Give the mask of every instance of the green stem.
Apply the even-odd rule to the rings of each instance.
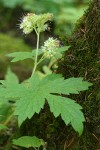
[[[57,61],[56,59],[52,61],[51,60],[48,66],[49,70]]]
[[[44,59],[44,54],[39,61],[38,60],[37,65],[41,63]]]
[[[37,62],[38,58],[38,54],[39,44],[39,39],[40,33],[37,33],[37,46],[36,50],[35,61],[33,71],[31,76],[33,76],[33,74],[34,74],[38,63]]]

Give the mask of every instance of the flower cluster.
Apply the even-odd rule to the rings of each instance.
[[[31,33],[34,29],[36,33],[39,33],[44,31],[49,28],[48,27],[47,21],[51,21],[53,17],[53,15],[49,13],[45,14],[37,15],[33,13],[28,13],[27,15],[22,18],[20,26],[20,30],[21,28],[25,34],[27,34]]]
[[[56,39],[55,39],[52,37],[49,38],[49,39],[44,42],[44,46],[41,47],[44,53],[45,57],[49,58],[55,55],[56,53],[56,49],[60,47],[60,41]]]

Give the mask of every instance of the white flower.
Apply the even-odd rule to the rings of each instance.
[[[49,58],[55,55],[56,53],[56,49],[60,47],[60,43],[59,40],[55,39],[52,37],[49,38],[49,39],[44,42],[44,46],[41,47],[44,53],[45,57],[48,57]]]
[[[34,30],[37,32],[35,33],[39,33],[45,31],[47,28],[48,30],[48,24],[46,24],[48,20],[49,21],[52,20],[53,15],[49,13],[45,14],[37,15],[33,13],[28,13],[27,15],[23,17],[20,25],[20,29],[22,29],[25,34],[29,34],[30,33]]]

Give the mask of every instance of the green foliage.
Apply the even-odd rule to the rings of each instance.
[[[7,77],[5,81],[0,81],[3,84],[0,89],[1,94],[1,98],[2,97],[9,100],[9,97],[11,100],[11,98],[16,101],[15,108],[15,115],[19,116],[18,117],[18,121],[19,125],[20,126],[24,120],[28,118],[30,119],[35,113],[39,113],[41,109],[44,105],[45,103],[45,99],[47,100],[51,110],[55,116],[56,117],[58,117],[60,115],[66,124],[72,123],[71,124],[75,130],[79,132],[79,134],[81,134],[83,129],[83,124],[82,124],[85,120],[83,114],[80,110],[81,108],[82,110],[81,106],[74,101],[68,98],[62,97],[61,94],[68,94],[66,95],[73,94],[78,94],[79,92],[80,91],[87,90],[90,85],[91,87],[91,83],[86,82],[81,78],[71,78],[64,80],[64,78],[60,75],[52,74],[47,76],[40,80],[37,74],[34,74],[31,78],[24,82],[20,84],[19,84],[15,75],[8,71],[8,73]],[[14,80],[15,82],[12,81]]]
[[[69,46],[66,46],[58,48],[55,50],[54,58],[59,59],[60,59],[65,51],[66,51],[71,47]]]
[[[31,58],[32,60],[33,56],[32,52],[16,52],[9,54],[6,56],[13,57],[15,58],[10,62],[16,62],[22,60],[24,60],[30,58]]]
[[[14,76],[16,75],[9,70],[11,69],[9,69],[7,74],[5,80],[1,80],[0,83],[2,83],[2,85],[0,87],[0,91],[1,95],[0,93],[0,99],[5,102],[7,102],[7,100],[13,100],[14,98],[14,101],[16,97],[17,99],[16,95],[18,91],[15,90],[18,90],[19,86],[19,80],[18,82],[17,76]],[[6,90],[5,88],[6,86]]]
[[[11,61],[11,62],[15,62],[27,59],[29,58],[34,60],[35,54],[36,54],[36,50],[31,51],[33,52],[17,52],[11,53],[6,56],[10,57],[14,57],[13,58]],[[57,59],[62,57],[62,53],[68,50],[70,46],[63,46],[65,47],[57,48],[55,51],[55,55],[53,56]],[[44,53],[43,52],[41,49],[40,50],[39,48],[38,56]]]
[[[85,120],[85,119],[82,112],[80,111],[82,108],[81,106],[76,103],[72,99],[56,96],[52,95],[54,96],[49,95],[48,98],[48,104],[49,102],[51,112],[53,112],[54,116],[57,117],[58,117],[60,114],[66,125],[68,125],[70,123],[76,132],[77,130],[80,136],[81,135],[83,131],[83,123]]]
[[[17,52],[11,53],[6,56],[10,57],[14,57],[11,62],[15,62],[23,60],[30,58],[30,59],[34,59],[35,53],[36,55],[36,50],[31,51],[33,52]],[[39,51],[38,56],[42,54],[43,52],[43,50],[42,52],[40,48]]]
[[[44,146],[45,144],[45,143],[42,139],[38,139],[36,136],[30,137],[32,136],[25,136],[21,137],[17,139],[15,139],[13,140],[13,144],[19,146],[27,148],[33,147],[34,148],[41,147],[39,146]]]

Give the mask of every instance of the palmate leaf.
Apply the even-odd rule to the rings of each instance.
[[[36,147],[40,148],[38,147],[43,146],[45,145],[45,142],[41,139],[40,139],[35,136],[31,137],[32,136],[24,136],[17,139],[14,139],[13,142],[13,144],[19,146],[27,148],[33,147],[34,148],[38,148]]]
[[[17,52],[11,53],[6,56],[10,57],[14,57],[13,58],[11,61],[11,62],[15,62],[23,60],[30,58],[30,59],[34,59],[35,53],[36,55],[36,50],[31,51],[33,52]],[[38,55],[41,55],[43,53],[40,48],[39,51]]]
[[[49,75],[44,78],[40,80],[36,73],[25,83],[22,83],[20,86],[20,91],[19,96],[20,94],[20,99],[16,102],[16,106],[15,115],[18,115],[18,119],[19,125],[20,126],[25,119],[28,118],[30,119],[35,113],[39,113],[41,109],[42,108],[43,108],[45,102],[45,98],[48,102],[51,110],[55,116],[56,117],[60,115],[66,124],[72,123],[71,124],[75,130],[79,132],[79,134],[81,134],[83,129],[83,123],[85,120],[82,112],[81,111],[81,106],[74,101],[70,99],[55,95],[53,94],[65,94],[69,95],[71,93],[78,94],[79,92],[80,91],[87,90],[90,85],[91,87],[91,83],[83,81],[82,78],[71,78],[64,80],[64,78],[59,75],[53,74]]]

